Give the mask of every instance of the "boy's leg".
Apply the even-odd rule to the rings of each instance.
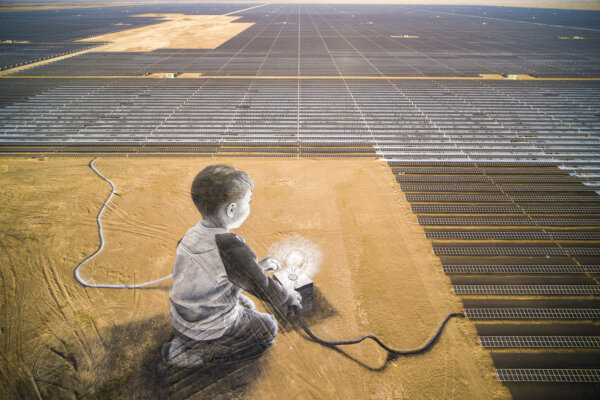
[[[274,317],[270,315],[245,308],[242,308],[236,321],[223,337],[214,341],[215,357],[215,361],[219,361],[224,362],[241,360],[255,356],[262,353],[270,347],[274,341],[277,333],[277,323]]]
[[[248,297],[245,295],[241,293],[240,294],[238,298],[238,303],[244,307],[251,310],[254,310],[255,308],[254,302]]]
[[[164,344],[161,348],[161,353],[163,361],[169,364],[187,368],[193,368],[205,366],[206,361],[200,349],[195,349],[191,340],[180,334],[176,334],[175,336],[171,341]]]
[[[262,353],[271,346],[277,333],[277,323],[274,317],[268,314],[258,312],[252,309],[241,307],[236,321],[221,338],[207,341],[196,341],[180,333],[164,348],[163,358],[165,362],[182,367],[202,367],[208,362],[226,362],[237,361],[253,357]]]

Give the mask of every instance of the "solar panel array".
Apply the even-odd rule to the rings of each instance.
[[[553,382],[600,383],[600,369],[497,369],[496,372],[499,380],[505,382]]]
[[[575,346],[571,339],[549,337],[548,330],[567,321],[589,321],[600,319],[598,295],[600,290],[597,279],[600,250],[600,211],[597,206],[600,199],[594,186],[598,185],[597,159],[589,158],[590,164],[571,165],[567,159],[553,165],[548,159],[545,167],[528,159],[515,147],[513,162],[505,165],[493,160],[502,153],[489,146],[485,167],[477,162],[469,165],[465,160],[457,160],[456,164],[424,164],[419,167],[412,163],[390,162],[399,183],[429,238],[433,240],[434,252],[441,257],[445,272],[451,274],[454,294],[473,297],[472,303],[465,310],[466,315],[477,320],[520,321],[528,326],[533,334],[515,339],[510,330],[511,324],[494,325],[493,335],[480,342],[491,349],[503,348],[505,352],[534,347],[545,353],[558,348],[577,347],[586,352],[598,351],[594,345]],[[521,381],[540,382],[587,382],[576,378],[530,375],[521,377]],[[563,300],[584,298],[589,308],[555,308]],[[527,307],[528,303],[545,296],[556,299],[557,303],[539,308]],[[493,307],[495,298],[520,299],[518,306]],[[513,361],[505,362],[516,371],[524,362],[516,352],[504,355]],[[584,365],[566,353],[559,355],[563,365]],[[576,284],[552,278],[565,275],[578,276]],[[572,326],[572,337],[583,334],[581,326]],[[563,142],[564,151],[573,151],[568,142]],[[588,150],[596,151],[599,145],[590,143]],[[542,368],[545,364],[542,357],[537,365]],[[502,381],[509,381],[499,372]],[[541,130],[532,129],[534,135]]]
[[[600,285],[507,285],[455,285],[452,285],[452,291],[456,294],[479,295],[497,294],[498,295],[600,295]]]
[[[234,75],[242,73],[270,75],[276,72],[282,75],[295,75],[297,71],[297,37],[300,32],[302,56],[301,74],[337,75],[338,68],[343,75],[395,76],[476,76],[480,74],[532,74],[538,76],[595,76],[599,73],[597,45],[593,40],[564,40],[559,37],[589,36],[591,32],[582,26],[586,21],[575,13],[562,13],[569,25],[554,26],[542,24],[518,23],[507,20],[488,21],[458,13],[446,14],[424,9],[414,9],[404,6],[380,5],[365,6],[304,5],[300,7],[293,5],[280,6],[275,4],[246,11],[238,22],[252,22],[256,24],[225,44],[217,51],[181,51],[177,49],[141,54],[115,54],[111,64],[122,65],[122,71],[132,72],[141,64],[153,65],[158,69],[171,68],[175,72],[200,72],[208,76],[215,73]],[[223,13],[255,5],[202,4],[170,6],[164,5],[142,5],[122,7],[111,7],[111,11],[96,10],[60,10],[47,17],[53,22],[41,27],[21,12],[18,19],[5,17],[7,25],[0,33],[11,34],[13,39],[38,40],[43,32],[55,40],[99,34],[123,26],[112,23],[129,24],[133,27],[154,22],[131,18],[131,15],[163,12],[197,14]],[[93,62],[95,55],[88,54],[76,59],[70,59],[28,73],[62,74],[65,68],[78,74],[105,75],[114,68],[105,63]],[[274,43],[272,57],[280,60],[277,64],[269,62],[267,67],[259,71],[260,58]],[[243,46],[244,63],[234,62],[222,68],[232,54]],[[13,36],[19,23],[32,23],[31,33]],[[259,33],[261,39],[248,41]]]
[[[0,70],[13,68],[35,62],[50,59],[56,57],[65,55],[98,46],[98,44],[80,43],[0,43]]]
[[[600,320],[600,308],[582,308],[578,309],[572,308],[466,308],[464,311],[466,316],[472,319],[515,320],[542,320],[546,319],[555,320]]]
[[[444,272],[448,274],[550,274],[554,275],[559,274],[573,274],[600,273],[600,265],[550,265],[546,264],[534,265],[525,264],[521,265],[516,264],[512,265],[501,264],[495,265],[460,265],[443,265]]]
[[[445,179],[451,179],[444,175],[463,175],[465,174],[474,175],[547,175],[553,178],[553,175],[563,175],[563,178],[570,179],[569,175],[564,177],[565,171],[561,170],[554,170],[539,168],[525,168],[515,169],[493,168],[429,168],[425,169],[421,168],[402,168],[392,167],[392,172],[396,174],[397,180],[405,174],[420,174],[414,178],[424,178],[429,174],[433,174]],[[591,173],[600,173],[600,169],[586,169],[586,172]],[[463,177],[458,177],[458,179],[463,179]],[[535,179],[534,176],[529,178]],[[469,177],[473,179],[476,177]]]
[[[596,231],[586,232],[536,232],[492,231],[426,231],[426,237],[432,239],[451,239],[474,240],[548,240],[552,239],[565,240],[600,240],[600,232]]]
[[[600,348],[600,336],[479,336],[478,338],[482,347],[493,348]]]
[[[478,255],[482,256],[511,255],[533,256],[570,255],[584,255],[595,256],[600,255],[600,248],[594,247],[528,247],[524,246],[520,247],[485,247],[481,246],[475,247],[464,247],[460,246],[444,247],[439,246],[434,248],[435,255]]]
[[[46,10],[0,13],[0,70],[21,66],[94,47],[103,43],[76,42],[77,40],[141,27],[161,23],[162,19],[154,17],[143,17],[137,16],[143,14],[173,13],[196,14],[221,14],[249,7],[257,4],[157,4],[154,5],[120,6],[114,7]]]
[[[103,7],[52,9],[28,11],[0,12],[0,40],[27,41],[33,42],[43,40],[47,42],[69,42],[85,37],[91,37],[145,26],[159,22],[159,18],[138,15],[145,14],[159,14],[164,13],[198,15],[214,15],[223,14],[255,6],[261,3],[235,3],[177,3],[149,4]]]
[[[563,344],[571,340],[554,338],[548,331],[575,322],[568,337],[590,336],[589,325],[600,318],[599,286],[600,184],[600,81],[574,79],[600,78],[599,12],[464,6],[332,5],[296,5],[270,4],[235,14],[253,25],[213,50],[161,49],[150,52],[114,53],[90,52],[10,74],[0,85],[0,156],[104,157],[354,157],[377,158],[387,162],[452,281],[453,292],[463,295],[468,318],[495,321],[492,331],[479,335],[518,344],[527,335],[527,343]],[[29,44],[2,44],[5,65],[35,58],[18,55],[46,40],[54,43],[34,54],[52,56],[80,45],[72,40],[124,28],[157,23],[155,18],[131,18],[132,14],[162,13],[223,14],[255,4],[156,4],[53,12],[44,26],[34,24],[28,32],[19,29],[32,15],[25,13],[0,14],[0,38],[33,42]],[[499,380],[507,382],[597,382],[598,372],[569,352],[561,353],[553,364],[543,358],[533,369],[518,352],[504,348],[502,364],[495,358]],[[197,79],[151,79],[149,73],[201,73]],[[509,321],[519,321],[532,334],[514,335]],[[518,73],[544,79],[523,80],[502,79]],[[535,386],[536,393],[552,393],[542,384]],[[588,346],[577,353],[598,355]],[[481,73],[495,79],[477,79]]]
[[[508,214],[520,214],[524,212],[536,214],[543,214],[547,213],[554,214],[574,214],[583,213],[587,214],[600,212],[600,207],[564,206],[544,206],[532,205],[534,206],[523,205],[519,206],[515,204],[501,204],[499,205],[412,205],[411,208],[414,212],[421,213],[457,213],[461,214],[476,213],[486,214],[489,213],[493,214],[497,213]]]
[[[531,192],[564,191],[568,192],[591,191],[595,191],[600,190],[600,186],[596,185],[573,185],[569,186],[563,185],[539,185],[535,186],[531,185],[510,186],[502,185],[465,185],[456,184],[452,185],[401,185],[401,189],[406,192],[491,192]]]
[[[423,117],[423,109],[410,106],[417,99],[412,96],[405,98],[395,90],[401,87],[405,92],[418,85],[414,82],[345,82],[341,80],[250,80],[246,79],[200,80],[195,85],[183,80],[171,82],[108,81],[89,79],[67,84],[57,79],[53,88],[29,97],[24,102],[14,102],[0,110],[2,151],[14,153],[26,150],[42,153],[63,152],[164,152],[173,151],[213,153],[269,153],[282,155],[311,153],[330,154],[342,153],[365,157],[381,157],[397,165],[433,161],[479,164],[465,137],[473,136],[473,130],[457,130],[452,135],[463,140],[452,140],[451,132],[438,132],[428,118]],[[540,182],[540,173],[528,184],[526,176],[519,174],[521,185],[487,184],[455,184],[401,185],[416,201],[423,196],[440,201],[469,201],[467,192],[477,196],[487,195],[490,202],[518,201],[530,195],[533,202],[545,192],[553,192],[554,200],[572,198],[576,201],[596,202],[599,188],[594,173],[578,176],[595,164],[600,153],[579,154],[574,162],[566,150],[539,155],[538,162],[546,156],[545,164],[567,167],[564,174],[551,176],[572,184]],[[7,102],[19,95],[19,91],[33,88],[3,79],[3,95]],[[519,162],[519,154],[508,155],[489,153],[487,160],[507,165]],[[598,135],[590,133],[581,139],[591,149],[597,149]],[[445,151],[435,152],[422,139],[427,137]],[[528,134],[538,141],[547,140],[538,132]],[[432,100],[441,95],[442,89],[438,88],[430,93]],[[453,126],[470,117],[459,113]],[[520,104],[515,99],[512,114],[518,115]],[[455,173],[444,177],[447,182],[460,175]],[[405,149],[399,153],[397,144],[405,144]],[[565,126],[563,135],[573,136]],[[523,155],[521,159],[528,160],[531,155]],[[554,112],[550,107],[543,112]],[[529,133],[533,127],[524,127]]]

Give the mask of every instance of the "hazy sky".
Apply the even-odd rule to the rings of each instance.
[[[370,1],[360,0],[275,0],[267,2],[286,3],[341,3],[364,4],[391,3],[418,4],[431,4],[472,5],[516,6],[537,7],[556,8],[554,7],[567,8],[596,8],[600,9],[600,0],[374,0]]]
[[[541,7],[552,8],[559,8],[600,9],[600,0],[369,0],[274,0],[272,1],[263,1],[269,3],[343,3],[362,4],[393,3],[416,4],[449,4],[509,6]],[[232,2],[239,3],[261,3],[261,0],[152,0],[134,0],[130,1],[126,0],[0,0],[0,4],[5,6],[10,4],[17,5],[37,5],[60,4],[65,5],[82,4],[133,3],[191,3],[189,2],[206,3]]]
[[[511,3],[534,4],[541,6],[548,4],[562,3],[563,4],[593,4],[600,5],[600,0],[504,0],[407,0],[274,0],[272,1],[263,1],[269,3],[301,3],[308,2],[313,3],[317,2],[322,3],[357,3],[366,4],[389,3],[404,3],[423,4],[427,3],[434,4],[470,4]],[[108,3],[112,2],[127,3],[189,3],[193,2],[202,3],[218,3],[220,2],[233,3],[239,2],[236,0],[135,0],[37,0],[1,0],[0,4],[15,3],[40,4],[63,4]],[[261,3],[261,0],[252,0],[252,2]],[[246,3],[251,0],[245,0]]]

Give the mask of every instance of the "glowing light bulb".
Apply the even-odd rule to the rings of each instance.
[[[283,264],[285,268],[288,272],[288,279],[293,280],[298,280],[298,274],[301,273],[305,263],[306,263],[306,255],[302,250],[294,249],[287,252],[283,259]]]

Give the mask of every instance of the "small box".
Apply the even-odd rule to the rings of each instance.
[[[275,273],[274,276],[275,280],[288,289],[296,290],[302,297],[302,302],[303,310],[310,310],[313,306],[313,281],[305,274],[301,272],[292,273],[288,270],[282,270]]]

